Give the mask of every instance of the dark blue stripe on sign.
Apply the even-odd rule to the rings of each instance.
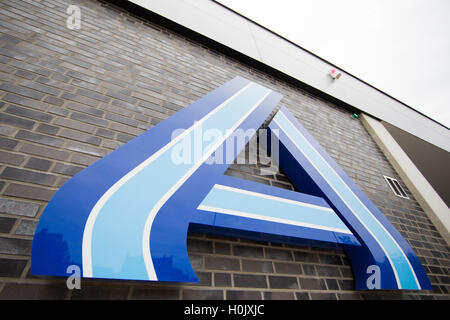
[[[102,195],[124,176],[148,158],[158,150],[171,141],[173,131],[178,128],[188,128],[218,105],[219,105],[251,82],[241,77],[237,77],[188,106],[139,136],[130,141],[80,172],[65,183],[57,192],[46,207],[41,217],[36,230],[32,248],[31,270],[32,274],[66,276],[67,265],[76,265],[82,268],[82,246],[84,230],[89,214]]]
[[[375,263],[381,267],[384,278],[384,288],[421,289],[419,278],[410,260],[412,250],[409,246],[405,246],[405,241],[398,241],[399,234],[393,228],[379,211],[342,170],[326,153],[289,112],[283,107],[277,114],[270,125],[273,134],[277,135],[289,155],[282,157],[281,162],[290,162],[290,170],[295,162],[312,180],[316,184],[311,186],[309,190],[319,190],[344,221],[370,252],[367,263],[371,264]],[[364,283],[367,276],[362,271],[360,283]],[[359,250],[358,259],[361,261],[362,251],[357,249],[350,250]],[[294,157],[296,161],[282,159]],[[358,269],[366,270],[363,266]]]
[[[210,191],[198,208],[200,213],[192,219],[192,223],[203,225],[202,230],[207,231],[206,225],[212,228],[223,228],[234,229],[233,235],[240,232],[248,238],[272,241],[278,237],[278,242],[285,242],[287,237],[292,238],[287,242],[304,244],[313,240],[321,242],[321,247],[325,243],[329,243],[332,248],[334,244],[343,245],[360,245],[351,232],[322,198],[316,197],[240,179],[224,176]]]

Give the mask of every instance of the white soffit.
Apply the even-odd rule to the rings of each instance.
[[[448,245],[450,245],[450,210],[446,204],[437,193],[396,141],[387,130],[382,123],[366,115],[362,115],[361,120],[366,129],[376,142],[389,161],[398,173],[403,181],[435,226]]]
[[[209,0],[129,0],[129,1],[224,45],[254,59],[259,61],[356,108],[363,112],[385,121],[430,143],[450,152],[450,130],[415,111],[392,98],[346,73],[341,71],[342,75],[338,80],[334,81],[328,74],[334,67],[330,64],[316,57],[308,52],[216,3]]]

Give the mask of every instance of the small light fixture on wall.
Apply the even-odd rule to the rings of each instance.
[[[338,70],[334,69],[332,69],[329,74],[334,80],[336,80],[340,78],[342,74]]]

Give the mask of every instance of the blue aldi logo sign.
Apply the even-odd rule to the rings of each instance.
[[[286,108],[282,106],[270,121],[265,137],[266,147],[301,193],[277,188],[224,175],[225,171],[278,106],[282,96],[267,88],[242,78],[237,77],[157,125],[82,171],[65,183],[48,204],[39,222],[32,246],[31,273],[41,275],[66,276],[68,267],[75,265],[80,268],[82,278],[96,278],[182,282],[198,282],[187,255],[186,238],[189,227],[202,232],[278,242],[343,248],[351,261],[356,279],[356,289],[431,289],[430,284],[425,272],[414,252],[394,227]]]

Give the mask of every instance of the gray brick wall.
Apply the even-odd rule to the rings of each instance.
[[[353,120],[348,112],[341,108],[152,23],[133,16],[116,7],[96,1],[35,0],[8,0],[0,2],[0,299],[18,298],[79,299],[349,299],[448,299],[450,287],[450,265],[449,248],[411,195],[411,201],[394,196],[383,178],[385,174],[401,180],[358,120]],[[434,289],[430,291],[382,292],[354,291],[352,269],[344,252],[189,233],[188,244],[191,261],[201,281],[197,284],[172,284],[82,279],[82,290],[67,291],[64,278],[30,276],[30,254],[33,232],[45,206],[61,185],[79,171],[236,75],[240,75],[263,84],[284,95],[283,102],[372,200],[410,243],[428,272]],[[227,174],[293,190],[288,178],[282,173],[260,176],[261,165],[246,165],[232,164]],[[70,3],[81,6],[82,22],[79,32],[66,29],[66,8]]]

